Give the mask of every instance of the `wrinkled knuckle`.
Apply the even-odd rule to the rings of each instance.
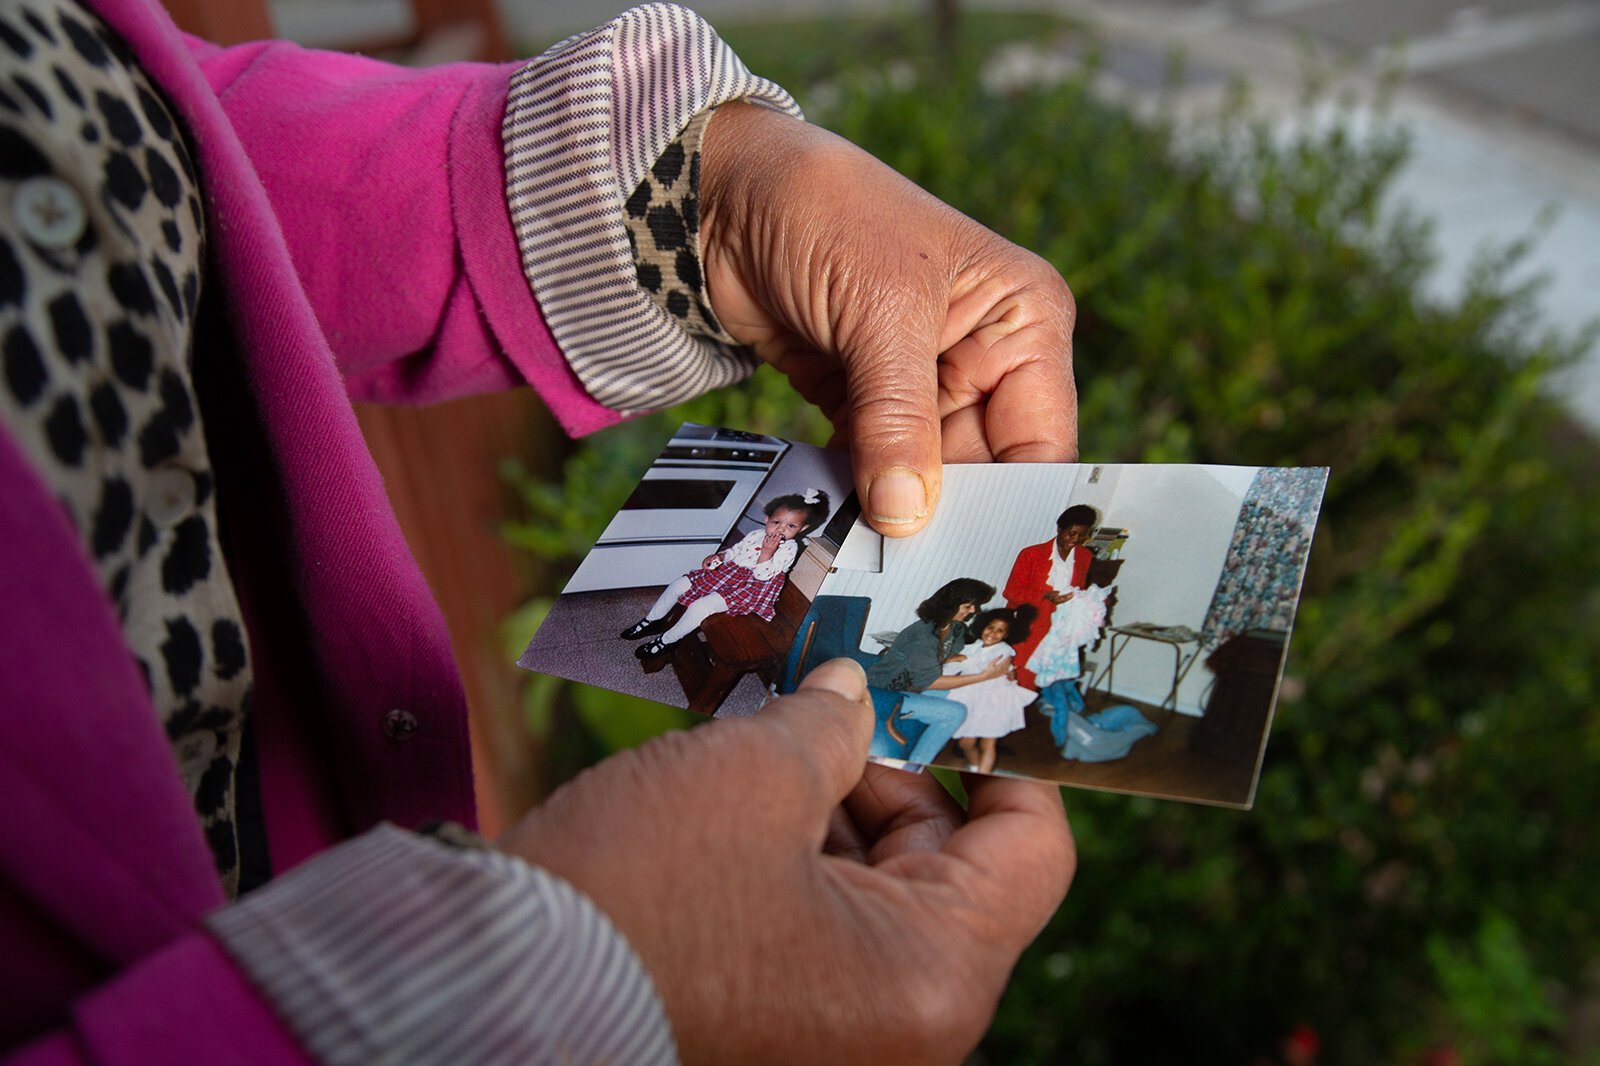
[[[873,714],[868,696],[864,693],[860,701],[853,702],[840,695],[830,697],[840,706],[832,717],[831,728],[826,732],[828,755],[843,758],[857,758],[871,737]]]
[[[1070,336],[1076,323],[1077,315],[1076,298],[1066,280],[1049,265],[1045,263],[1045,274],[1035,288],[1040,297],[1040,304],[1054,320],[1056,326],[1064,336]]]
[[[837,796],[822,794],[833,788],[834,768],[864,765],[868,733],[864,725],[852,712],[841,706],[816,707],[812,713],[822,712],[826,717],[808,725],[807,742],[803,748],[812,772],[808,776],[818,794],[810,798],[819,803],[831,803],[837,800]],[[835,704],[845,704],[844,697],[833,694],[818,694]],[[862,710],[860,720],[867,716]]]
[[[922,395],[907,382],[894,380],[892,376],[887,376],[877,389],[862,389],[852,404],[854,415],[854,439],[858,445],[873,447],[890,447],[937,437],[940,427],[937,408],[932,395]]]
[[[821,747],[830,743],[828,731],[807,728],[811,723],[786,722],[784,728],[769,728],[753,720],[732,720],[717,724],[706,759],[722,773],[736,772],[742,782],[748,783],[750,790],[744,796],[750,812],[764,804],[772,804],[780,822],[792,819],[795,811],[815,809],[819,794],[824,790]],[[780,713],[792,716],[797,708],[792,704]]]
[[[792,728],[779,732],[768,732],[759,738],[759,742],[741,746],[737,758],[749,781],[758,783],[763,791],[788,808],[791,817],[794,811],[819,811],[829,809],[839,800],[834,793],[834,768],[853,758],[849,736],[837,721],[791,722]],[[790,706],[787,713],[814,714],[824,708],[802,706]]]
[[[898,378],[905,376],[907,356],[916,345],[908,325],[918,319],[920,301],[912,298],[908,289],[889,279],[876,279],[852,287],[858,290],[849,297],[850,312],[840,317],[836,328],[841,350],[850,354],[852,368],[859,376],[887,375]]]
[[[792,772],[795,755],[784,742],[781,734],[759,727],[753,722],[736,720],[717,724],[714,736],[708,737],[710,762],[737,768],[748,781],[771,783]]]
[[[1076,297],[1065,279],[1058,274],[1054,274],[1054,281],[1058,296],[1057,300],[1070,328],[1076,322],[1077,314]]]

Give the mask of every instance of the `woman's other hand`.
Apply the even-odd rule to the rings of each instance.
[[[985,1031],[1018,955],[1057,907],[1074,873],[1075,853],[1058,789],[1045,784],[992,778],[968,780],[970,804],[965,813],[933,779],[864,764],[874,724],[864,676],[855,663],[837,660],[814,669],[797,692],[768,704],[758,716],[668,735],[611,758],[568,783],[506,835],[501,846],[575,883],[607,913],[639,954],[664,1002],[683,1062],[958,1064]]]
[[[1069,461],[1076,457],[1076,396],[1071,367],[1072,296],[1061,276],[1042,259],[1010,243],[944,204],[855,146],[817,127],[750,104],[724,104],[708,127],[702,151],[701,218],[702,255],[713,311],[729,332],[787,375],[798,390],[827,414],[851,448],[858,491],[873,527],[890,536],[920,530],[938,499],[942,461]]]

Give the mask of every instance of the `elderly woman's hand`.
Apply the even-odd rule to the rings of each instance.
[[[1020,953],[1054,912],[1072,879],[1077,857],[1059,791],[1046,783],[969,777],[970,804],[964,812],[932,777],[863,765],[875,727],[864,677],[854,662],[835,661],[812,670],[796,693],[774,700],[755,718],[721,720],[709,728],[669,734],[605,761],[566,784],[504,836],[501,846],[570,881],[599,905],[643,960],[666,1009],[682,1061],[763,1064],[857,1063],[956,1066],[984,1032]]]
[[[863,151],[824,130],[755,106],[730,103],[709,123],[702,153],[701,227],[703,263],[714,312],[729,332],[787,375],[802,394],[822,408],[851,446],[858,491],[872,525],[888,535],[906,535],[923,527],[939,495],[941,461],[1068,461],[1076,457],[1076,397],[1071,368],[1072,296],[1062,278],[1048,264],[948,207]]]

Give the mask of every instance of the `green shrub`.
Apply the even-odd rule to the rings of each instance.
[[[1558,1057],[1559,1014],[1600,947],[1593,886],[1599,884],[1600,736],[1594,663],[1600,663],[1600,518],[1596,447],[1539,388],[1547,373],[1584,346],[1540,329],[1526,291],[1505,282],[1516,249],[1485,260],[1466,296],[1444,306],[1424,298],[1418,283],[1430,260],[1426,229],[1379,211],[1406,144],[1393,129],[1359,141],[1343,125],[1282,135],[1238,112],[1178,140],[1171,117],[1145,123],[1091,95],[1085,78],[995,98],[948,69],[894,89],[878,76],[835,75],[824,121],[973,217],[1051,260],[1074,287],[1081,313],[1075,340],[1083,456],[1100,461],[1328,465],[1333,472],[1254,812],[1241,813],[1107,795],[1067,793],[1082,865],[1070,899],[1024,959],[976,1061],[1002,1063],[1246,1062],[1272,1056],[1294,1026],[1317,1030],[1325,1063],[1413,1062],[1427,1048],[1452,1046],[1469,1062],[1546,1062]],[[568,488],[528,486],[535,518],[515,536],[544,555],[581,553],[682,412],[597,436],[569,463]],[[820,431],[764,376],[750,390],[697,401],[696,417],[815,438]]]

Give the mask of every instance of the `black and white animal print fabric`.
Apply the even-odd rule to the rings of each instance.
[[[800,108],[781,86],[752,74],[706,22],[689,9],[670,3],[645,3],[627,10],[603,26],[561,42],[519,69],[511,78],[502,133],[506,160],[508,204],[524,267],[545,320],[574,373],[592,398],[617,411],[636,413],[666,407],[748,376],[759,361],[746,349],[694,332],[636,283],[635,250],[617,213],[695,116],[729,101],[743,100],[801,118]],[[552,145],[560,145],[559,159],[552,159]]]
[[[174,117],[116,36],[91,13],[69,0],[0,0],[0,332],[0,417],[70,516],[121,623],[129,648],[106,648],[104,655],[136,655],[230,896],[238,890],[239,844],[234,814],[236,768],[252,680],[247,643],[237,598],[219,550],[212,471],[191,376],[196,312],[201,297],[204,225],[193,161]]]
[[[737,341],[725,331],[712,312],[703,272],[699,236],[699,195],[700,149],[706,127],[716,108],[711,108],[696,115],[680,135],[665,150],[624,204],[624,220],[639,285],[691,334],[737,345]]]

